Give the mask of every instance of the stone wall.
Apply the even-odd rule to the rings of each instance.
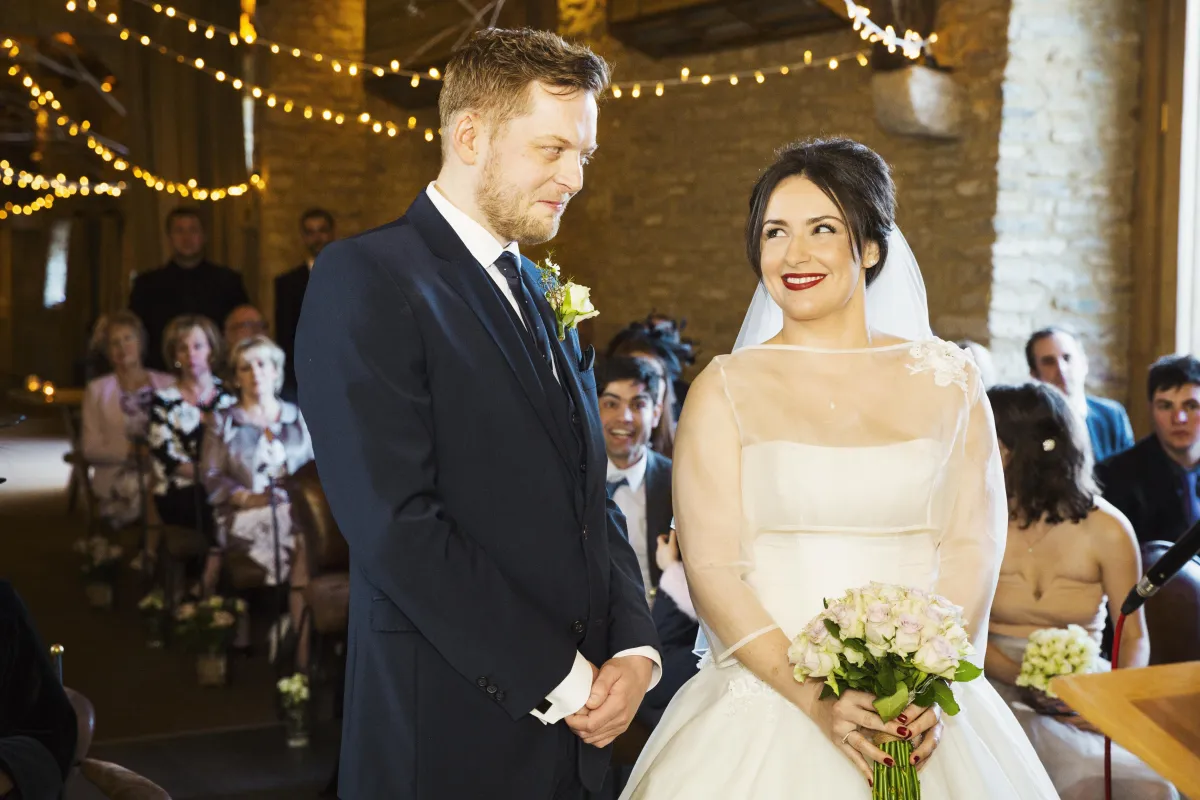
[[[1140,63],[1140,22],[1144,3],[1131,0],[1013,0],[1009,28],[1009,57],[1004,80],[1004,109],[999,144],[997,213],[989,326],[998,369],[1004,379],[1019,379],[1027,373],[1022,347],[1029,332],[1048,323],[1066,323],[1077,329],[1090,357],[1092,390],[1126,400],[1131,278],[1131,239]]]

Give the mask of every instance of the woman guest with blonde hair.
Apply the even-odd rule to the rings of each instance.
[[[216,327],[208,318],[198,315],[185,315],[172,319],[164,331],[163,355],[165,363],[172,365],[177,377],[176,385],[159,390],[152,399],[149,441],[153,458],[154,500],[163,523],[202,530],[214,545],[211,509],[201,487],[198,466],[205,427],[211,422],[213,412],[231,407],[238,400],[213,373],[222,356],[222,341]],[[204,578],[203,593],[208,596],[215,588],[220,555],[218,550],[210,559]],[[157,556],[157,531],[152,531],[146,546],[146,556],[152,560]]]
[[[1087,630],[1099,645],[1105,622],[1105,608],[1115,617],[1118,605],[1142,573],[1138,547],[1130,524],[1118,510],[1101,497],[1092,476],[1092,458],[1086,430],[1059,389],[1044,383],[995,387],[988,391],[995,417],[1009,505],[1008,537],[992,609],[985,672],[998,693],[1010,704],[1063,800],[1082,800],[1103,796],[1103,736],[1063,704],[1015,686],[1028,637],[1036,630],[1077,625]],[[1178,796],[1173,788],[1123,748],[1113,746],[1114,796],[1136,800],[1172,800]],[[1142,667],[1148,663],[1150,646],[1141,610],[1126,619],[1120,650],[1120,667]]]
[[[146,333],[141,320],[128,310],[102,316],[97,323],[92,339],[93,347],[102,350],[113,372],[94,379],[87,384],[82,405],[82,452],[92,468],[92,485],[101,517],[115,527],[126,525],[140,518],[144,512],[138,462],[138,446],[146,436],[150,401],[154,392],[174,383],[172,376],[144,368]]]
[[[268,586],[290,580],[289,615],[273,633],[273,643],[290,628],[299,631],[304,606],[303,591],[307,582],[307,567],[303,553],[303,540],[292,529],[288,498],[279,481],[313,459],[312,443],[305,422],[296,405],[279,399],[284,377],[284,352],[267,337],[259,335],[234,345],[229,361],[234,373],[239,401],[229,408],[214,413],[213,423],[206,428],[202,459],[202,474],[216,517],[219,542],[226,548],[242,550],[265,571]],[[297,667],[306,667],[305,637],[301,634]],[[278,525],[279,563],[277,570],[274,526]],[[275,508],[272,514],[272,479],[274,479]]]

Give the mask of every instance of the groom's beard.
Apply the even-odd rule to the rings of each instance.
[[[558,230],[561,214],[549,217],[538,217],[533,212],[535,201],[510,185],[505,185],[496,157],[490,155],[483,169],[482,181],[476,192],[476,201],[492,229],[501,238],[516,242],[520,245],[534,245],[543,243],[553,238]]]

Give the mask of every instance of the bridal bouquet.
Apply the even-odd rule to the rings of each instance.
[[[1035,631],[1029,636],[1016,682],[1018,687],[1026,687],[1043,693],[1051,698],[1057,699],[1057,695],[1050,686],[1051,679],[1058,676],[1099,671],[1101,662],[1099,645],[1083,627],[1073,624],[1064,629],[1043,629]]]
[[[796,681],[825,678],[822,698],[837,695],[847,688],[875,694],[874,706],[885,723],[894,719],[913,703],[927,708],[937,703],[947,715],[955,715],[959,709],[949,684],[953,681],[969,681],[981,676],[982,670],[965,659],[974,652],[966,633],[961,609],[942,597],[913,588],[875,583],[849,591],[837,601],[824,601],[825,608],[793,641],[788,653]],[[877,732],[872,741],[894,760],[895,768],[875,763],[872,797],[878,800],[918,800],[921,792],[915,769],[910,763],[913,743]]]

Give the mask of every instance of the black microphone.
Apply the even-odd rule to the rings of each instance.
[[[1121,615],[1128,616],[1142,606],[1148,598],[1152,596],[1180,571],[1187,562],[1200,551],[1200,522],[1196,522],[1153,566],[1148,569],[1142,578],[1127,596],[1120,610]]]

